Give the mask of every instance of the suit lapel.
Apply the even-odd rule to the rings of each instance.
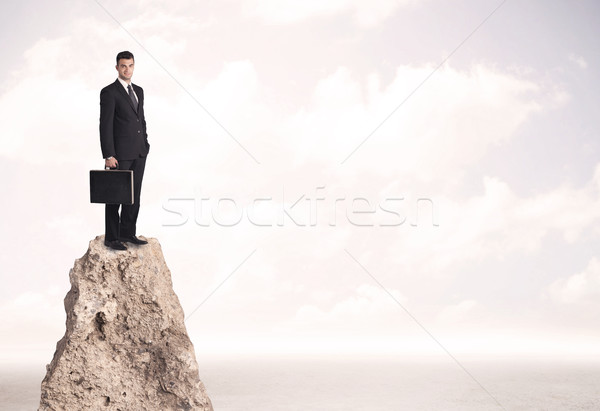
[[[132,109],[137,115],[137,112],[129,95],[122,85],[118,79],[115,81],[115,85],[119,91],[123,98],[125,98]],[[138,100],[138,108],[139,106],[140,100],[139,102]]]

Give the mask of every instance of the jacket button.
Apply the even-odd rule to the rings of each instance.
[[[140,129],[139,131],[138,129],[138,133],[141,133]]]

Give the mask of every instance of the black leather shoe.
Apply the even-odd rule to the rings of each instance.
[[[138,245],[144,245],[149,243],[145,240],[140,239],[135,236],[130,236],[132,237],[127,237],[121,238],[121,241],[127,242]]]
[[[127,250],[127,248],[122,242],[117,240],[112,240],[114,241],[105,241],[104,244],[108,247],[115,250]]]

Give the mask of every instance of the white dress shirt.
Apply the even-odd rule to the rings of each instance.
[[[129,93],[128,88],[129,84],[125,81],[123,80],[119,77],[118,79],[121,84],[122,84],[126,91],[128,95]],[[139,100],[132,85],[132,90],[137,102],[139,103]]]

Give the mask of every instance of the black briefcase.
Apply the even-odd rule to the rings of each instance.
[[[90,170],[90,199],[91,203],[120,204],[132,205],[134,203],[133,182],[133,170],[118,170]]]

